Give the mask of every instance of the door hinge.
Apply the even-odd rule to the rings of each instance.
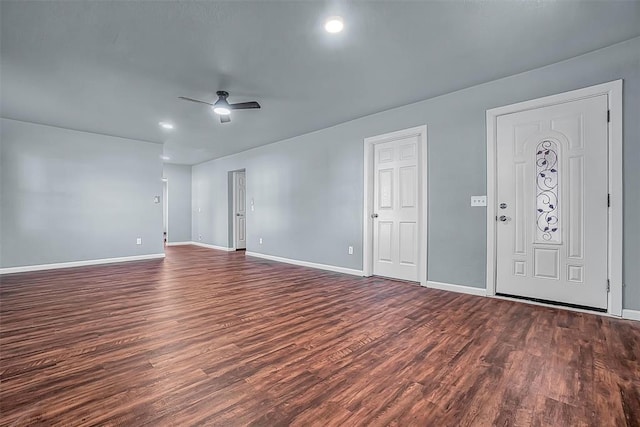
[[[610,193],[608,193],[607,198],[607,203],[608,207],[611,207],[611,197]]]
[[[610,110],[607,110],[607,122],[610,122]]]
[[[611,280],[607,279],[607,292],[610,292],[610,281]]]

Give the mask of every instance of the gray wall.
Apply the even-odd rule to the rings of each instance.
[[[1,118],[0,144],[1,216],[0,267],[11,267],[162,253],[162,205],[154,203],[153,197],[162,194],[162,177],[161,145],[23,122]],[[142,237],[142,245],[136,245],[136,237]]]
[[[358,269],[362,269],[363,138],[423,124],[428,124],[429,162],[429,244],[428,280],[485,288],[486,252],[486,210],[469,206],[470,195],[486,194],[486,138],[485,111],[491,108],[624,78],[624,230],[624,308],[640,309],[640,153],[640,37],[556,64],[359,119],[227,157],[193,166],[193,240],[223,246],[228,244],[228,198],[227,171],[247,168],[247,200],[255,199],[255,212],[247,212],[247,250],[300,260]],[[347,255],[347,245],[354,245],[354,256]],[[264,245],[258,245],[258,237],[264,238]]]
[[[192,218],[191,203],[191,188],[192,186],[191,165],[164,164],[163,171],[163,177],[168,179],[168,242],[184,242],[191,241],[191,236],[192,232],[191,227]]]

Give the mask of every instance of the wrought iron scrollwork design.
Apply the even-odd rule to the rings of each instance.
[[[537,191],[536,198],[537,220],[537,235],[539,240],[550,242],[559,242],[559,216],[558,205],[559,201],[558,188],[558,146],[554,141],[548,140],[544,140],[538,144],[536,152],[536,181]]]

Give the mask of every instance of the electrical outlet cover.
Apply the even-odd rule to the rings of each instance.
[[[471,196],[471,206],[486,206],[487,204],[486,194],[481,196]]]

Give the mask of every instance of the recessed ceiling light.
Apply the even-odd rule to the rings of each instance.
[[[344,22],[341,16],[334,16],[329,18],[328,18],[324,26],[325,30],[330,33],[338,33],[342,31],[344,27]]]
[[[163,155],[159,157],[164,161],[170,160],[170,157],[165,155]]]
[[[159,125],[163,128],[169,130],[174,129],[174,125],[168,122],[159,122]]]

